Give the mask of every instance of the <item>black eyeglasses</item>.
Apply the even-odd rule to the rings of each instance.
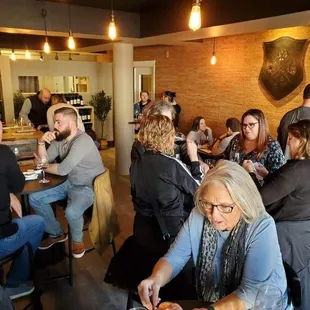
[[[249,127],[249,129],[253,129],[255,126],[255,125],[259,123],[260,122],[257,122],[253,123],[247,123],[249,124],[245,123],[242,123],[242,124],[243,129],[247,129],[245,128]]]
[[[233,210],[235,206],[235,203],[231,205],[215,205],[211,203],[206,201],[200,200],[201,203],[204,210],[205,211],[212,212],[213,210],[213,208],[215,208],[221,213],[227,214],[232,213]]]

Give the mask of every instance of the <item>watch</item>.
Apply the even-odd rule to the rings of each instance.
[[[207,310],[215,310],[213,306],[211,305],[207,307]]]

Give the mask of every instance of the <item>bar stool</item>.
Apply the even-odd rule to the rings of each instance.
[[[24,249],[25,245],[26,246],[28,250],[30,269],[30,275],[34,285],[34,291],[31,295],[31,301],[23,310],[31,309],[29,308],[32,307],[36,310],[43,310],[40,293],[37,287],[37,283],[36,278],[34,265],[33,260],[33,252],[31,244],[28,241],[27,243],[14,252],[1,259],[0,260],[0,285],[4,285],[4,273],[3,266],[8,263],[15,259],[17,256],[21,254]]]

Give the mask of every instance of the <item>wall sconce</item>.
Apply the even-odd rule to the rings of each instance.
[[[58,53],[56,53],[55,60],[58,61],[59,60]]]
[[[40,59],[39,57],[40,61],[41,61],[45,60],[44,59],[42,52],[40,52]]]

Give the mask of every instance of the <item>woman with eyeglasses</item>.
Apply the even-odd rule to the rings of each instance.
[[[195,195],[195,203],[196,207],[180,231],[175,241],[166,255],[157,262],[150,277],[139,284],[138,291],[143,305],[150,309],[154,309],[160,298],[160,289],[179,273],[192,256],[196,269],[196,288],[199,300],[193,307],[220,310],[228,309],[233,310],[252,309],[259,289],[263,284],[269,284],[277,287],[282,292],[284,309],[291,309],[287,304],[287,284],[274,221],[271,216],[266,213],[261,197],[249,174],[241,166],[222,159],[208,174]],[[182,309],[178,305],[172,304],[168,309]]]
[[[264,114],[260,109],[251,109],[244,113],[241,119],[241,133],[232,139],[224,154],[224,158],[242,164],[244,160],[250,160],[255,164],[261,164],[267,169],[262,177],[264,177],[268,172],[272,173],[279,169],[286,161],[279,143],[272,138],[269,132],[268,124]]]
[[[268,213],[273,217],[276,222],[280,246],[283,258],[297,273],[301,281],[302,293],[302,301],[301,310],[306,310],[310,309],[310,184],[309,180],[310,162],[310,120],[302,120],[288,126],[288,140],[287,144],[292,158],[276,172],[267,176],[262,187],[257,181],[254,172],[253,164],[248,161],[244,162],[243,166],[251,175],[260,190],[264,204]]]

